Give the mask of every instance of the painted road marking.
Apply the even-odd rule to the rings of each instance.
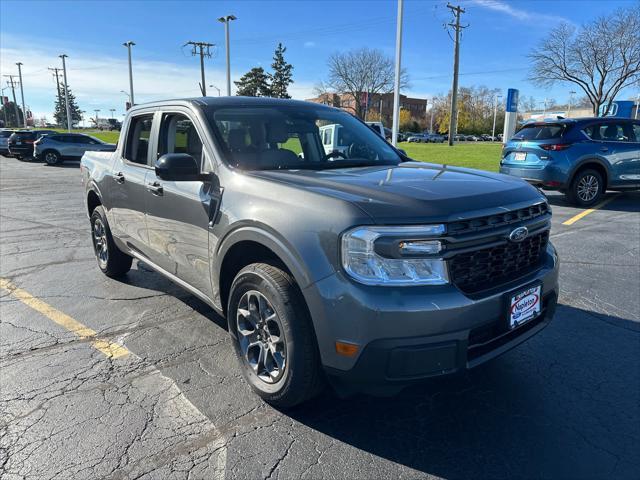
[[[584,211],[574,216],[562,223],[562,225],[571,225],[593,212],[601,208],[609,203],[617,197],[617,195],[613,195],[606,199],[597,205],[592,208],[584,210]]]
[[[32,295],[26,291],[19,288],[6,279],[0,278],[0,288],[6,290],[14,297],[26,305],[42,314],[59,325],[76,335],[82,339],[92,339],[91,344],[98,350],[108,357],[113,358],[118,358],[130,354],[129,350],[122,346],[112,342],[97,337],[97,332],[79,322],[68,315],[58,310]]]

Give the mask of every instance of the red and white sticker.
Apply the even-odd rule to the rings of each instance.
[[[541,303],[540,299],[541,293],[541,286],[539,285],[519,293],[511,298],[510,307],[510,328],[514,328],[537,316],[541,310]]]

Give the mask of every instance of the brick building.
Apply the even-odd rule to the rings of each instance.
[[[374,116],[377,120],[380,114],[385,125],[390,125],[392,121],[393,109],[393,93],[386,93],[384,94],[374,94],[369,96],[367,112],[367,118]],[[307,99],[307,101],[338,107],[355,114],[355,98],[350,94],[325,93],[315,98]],[[401,109],[409,111],[412,118],[418,121],[426,121],[426,115],[427,99],[413,98],[400,94],[400,105]],[[363,94],[363,103],[365,103],[367,94]]]

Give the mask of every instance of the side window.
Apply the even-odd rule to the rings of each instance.
[[[640,143],[640,124],[635,124],[634,122],[633,126],[633,130],[635,139],[634,141]]]
[[[202,160],[203,144],[192,121],[184,114],[163,114],[160,132],[158,156],[168,153],[186,153],[192,156],[201,166]]]
[[[147,155],[149,147],[149,142],[153,118],[153,114],[139,116],[132,118],[127,135],[124,158],[131,162],[143,165],[147,165]]]
[[[324,145],[331,145],[332,141],[332,132],[330,128],[328,128],[324,130],[323,135],[323,141]]]

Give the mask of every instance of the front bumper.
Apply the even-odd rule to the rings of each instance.
[[[537,271],[478,297],[465,295],[454,286],[392,288],[357,285],[337,273],[305,289],[305,295],[314,323],[322,361],[331,383],[342,393],[361,391],[373,393],[394,393],[407,385],[430,377],[448,374],[474,367],[507,351],[542,330],[552,320],[558,297],[558,260],[553,246],[549,243],[542,268]],[[513,330],[509,330],[507,323],[508,298],[510,294],[534,284],[542,285],[543,314]],[[335,340],[357,344],[360,348],[358,356],[348,357],[338,355],[335,350]]]

